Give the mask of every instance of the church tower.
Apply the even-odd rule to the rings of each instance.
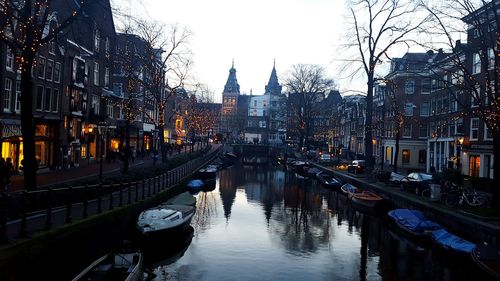
[[[265,87],[265,94],[269,96],[269,115],[268,142],[271,143],[278,144],[282,144],[286,139],[286,111],[287,113],[286,104],[286,98],[284,94],[282,94],[282,87],[279,83],[276,71],[275,62],[274,60],[273,66],[270,77],[268,83]]]
[[[223,133],[226,138],[231,138],[231,134],[235,134],[239,131],[238,126],[237,114],[238,98],[240,94],[240,87],[237,81],[236,73],[236,69],[234,67],[234,60],[233,60],[225,86],[222,95],[222,103],[221,126],[221,133]]]
[[[275,60],[273,63],[273,67],[268,83],[265,87],[265,93],[268,94],[280,95],[282,90],[282,86],[279,84],[277,74],[276,75]]]

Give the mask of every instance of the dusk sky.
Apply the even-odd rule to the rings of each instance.
[[[338,46],[342,39],[345,8],[345,0],[255,0],[251,1],[241,0],[142,0],[143,6],[131,4],[133,0],[115,0],[135,12],[146,11],[148,17],[168,24],[175,23],[188,27],[194,34],[192,45],[194,56],[194,74],[200,82],[207,84],[215,93],[214,99],[219,101],[233,58],[242,93],[262,94],[271,72],[274,58],[280,82],[293,63],[318,64],[326,68],[327,74],[335,79],[342,94],[352,89],[364,91],[366,83],[362,80],[352,81],[341,79],[338,73]]]

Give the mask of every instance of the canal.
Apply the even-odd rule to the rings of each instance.
[[[453,257],[429,245],[422,245],[400,234],[389,226],[387,219],[383,216],[367,216],[352,209],[343,195],[324,188],[311,179],[303,180],[281,167],[261,167],[237,165],[219,171],[214,191],[197,193],[197,212],[192,221],[191,226],[181,238],[165,241],[166,245],[145,251],[146,267],[161,269],[167,280],[331,280],[484,280],[488,277],[479,270],[469,257]]]

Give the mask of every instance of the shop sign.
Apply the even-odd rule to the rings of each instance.
[[[21,126],[17,125],[12,125],[4,124],[2,128],[2,133],[1,137],[4,138],[12,137],[17,136],[21,136],[22,134],[21,130]]]

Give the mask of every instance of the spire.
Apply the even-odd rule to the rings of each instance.
[[[271,94],[281,94],[282,86],[279,84],[278,79],[276,72],[275,63],[276,60],[274,58],[273,64],[273,68],[268,83],[265,88],[265,92]]]
[[[231,68],[229,71],[229,75],[226,83],[224,89],[224,93],[235,93],[239,94],[240,92],[240,87],[237,81],[236,74],[236,70],[234,67],[234,60],[233,58]]]

